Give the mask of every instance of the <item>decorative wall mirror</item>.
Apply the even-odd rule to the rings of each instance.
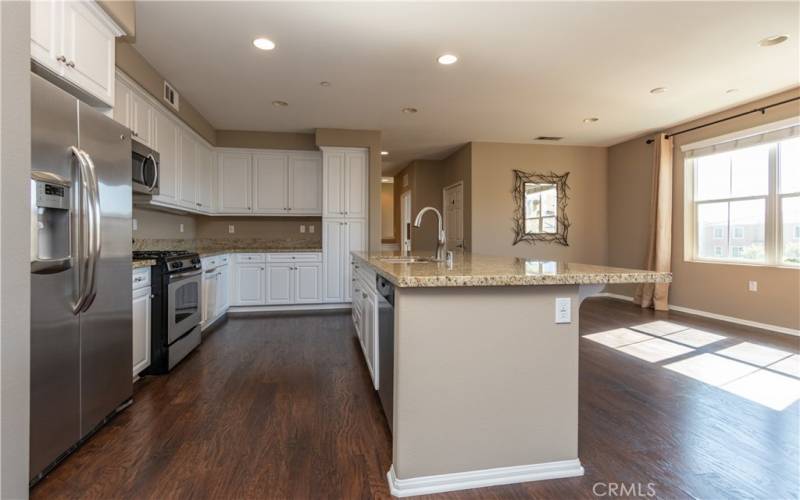
[[[514,245],[520,242],[525,241],[532,244],[537,241],[546,242],[554,242],[568,247],[567,237],[570,224],[566,213],[568,184],[567,180],[569,173],[558,175],[554,173],[546,174],[537,174],[514,170],[515,179],[513,193],[515,203],[514,228]]]

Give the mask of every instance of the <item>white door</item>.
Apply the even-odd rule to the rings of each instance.
[[[253,186],[254,190],[253,205],[253,213],[283,215],[288,212],[288,167],[289,161],[288,154],[277,153],[275,154],[253,154],[253,167],[254,175]]]
[[[227,311],[229,304],[229,299],[228,266],[224,265],[217,268],[217,274],[218,280],[216,289],[217,295],[215,316],[218,316]]]
[[[177,203],[177,176],[179,164],[180,128],[162,112],[158,111],[154,113],[154,147],[159,153],[159,193],[155,199],[169,203]]]
[[[131,128],[134,138],[149,146],[153,146],[152,129],[152,120],[153,110],[150,104],[140,95],[136,92],[131,91],[129,103],[130,122],[129,127]]]
[[[411,236],[411,214],[412,210],[411,197],[411,191],[406,191],[401,196],[401,225],[400,229],[401,233],[401,250],[403,254],[410,254],[412,245]]]
[[[292,303],[293,295],[293,289],[294,267],[291,263],[267,264],[266,285],[266,304],[271,305]]]
[[[234,291],[235,305],[247,306],[265,305],[265,264],[240,264],[235,265],[236,270]]]
[[[323,233],[322,237],[323,255],[323,301],[328,302],[343,302],[345,294],[343,287],[345,274],[344,263],[344,255],[346,244],[346,228],[344,220],[323,220]],[[347,280],[348,296],[351,283]]]
[[[219,157],[218,169],[218,199],[219,213],[248,213],[252,212],[251,203],[251,192],[253,188],[251,184],[251,155],[246,153],[222,152]]]
[[[451,249],[464,247],[463,234],[463,183],[459,182],[451,186],[446,187],[443,192],[444,221],[446,236],[447,248]]]
[[[212,154],[211,150],[200,143],[196,142],[196,149],[197,181],[197,207],[202,211],[207,212],[211,211],[212,207],[213,171],[213,167]]]
[[[321,298],[322,286],[322,264],[318,263],[299,263],[294,266],[294,274],[295,278],[294,289],[294,303],[318,303],[322,302]]]
[[[323,157],[324,166],[323,173],[323,217],[343,217],[345,214],[345,181],[346,173],[344,152],[335,151],[333,152],[324,152]]]
[[[133,333],[132,338],[133,346],[133,377],[150,365],[151,299],[151,289],[147,287],[138,289],[133,291],[132,309],[132,327]]]
[[[346,164],[345,216],[349,218],[359,218],[367,216],[368,193],[367,181],[368,177],[368,160],[366,151],[362,152],[347,152],[345,156]]]
[[[179,175],[180,179],[179,190],[179,202],[181,205],[195,209],[197,208],[197,166],[195,141],[186,131],[181,131],[180,146],[180,166]]]
[[[63,3],[63,50],[67,61],[64,76],[85,90],[97,97],[110,106],[114,106],[115,35],[106,25],[104,21],[84,3],[71,1]]]
[[[293,157],[289,157],[289,201],[288,205],[290,214],[321,214],[322,210],[322,165],[319,157]]]
[[[30,1],[31,33],[31,57],[44,66],[50,69],[57,74],[61,74],[65,70],[65,66],[57,59],[61,55],[60,38],[61,27],[57,24],[61,18],[59,11],[63,6],[63,2],[51,0]]]
[[[352,301],[350,284],[353,277],[351,251],[365,251],[367,247],[367,228],[365,219],[346,220],[344,227],[346,231],[345,240],[346,243],[342,266],[344,270],[344,280],[343,278],[345,296],[343,301],[348,302]]]

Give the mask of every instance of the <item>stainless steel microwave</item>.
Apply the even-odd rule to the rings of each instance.
[[[159,194],[159,180],[160,158],[158,152],[142,144],[135,140],[132,140],[132,187],[134,192],[143,193],[153,195]]]

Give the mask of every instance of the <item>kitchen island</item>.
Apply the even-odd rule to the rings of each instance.
[[[393,465],[387,475],[392,493],[398,497],[529,481],[583,475],[583,468],[578,456],[578,310],[582,300],[601,291],[607,283],[670,282],[670,273],[457,253],[451,266],[443,262],[404,262],[393,253],[370,254],[354,252],[354,266],[365,266],[394,285]]]

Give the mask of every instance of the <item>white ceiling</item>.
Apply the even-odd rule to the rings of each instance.
[[[468,140],[529,143],[538,135],[564,136],[563,144],[606,146],[800,84],[800,2],[485,3],[453,2],[430,3],[342,2],[309,3],[227,2],[166,2],[140,1],[136,3],[137,23],[136,48],[218,129],[306,132],[322,127],[383,130],[383,147],[392,154],[383,160],[386,171],[417,158],[440,158]],[[260,35],[272,39],[278,47],[269,53],[255,49],[251,41]],[[789,34],[789,41],[773,47],[760,47],[757,41],[775,34]],[[461,59],[453,66],[438,65],[436,57],[450,51]],[[650,95],[650,88],[668,86],[666,94]],[[418,107],[416,115],[402,114],[402,107]],[[288,101],[289,107],[272,107],[272,100]],[[601,120],[585,125],[582,119],[593,115]],[[728,88],[738,88],[740,92],[725,94]],[[323,80],[332,82],[330,87],[320,87]]]

